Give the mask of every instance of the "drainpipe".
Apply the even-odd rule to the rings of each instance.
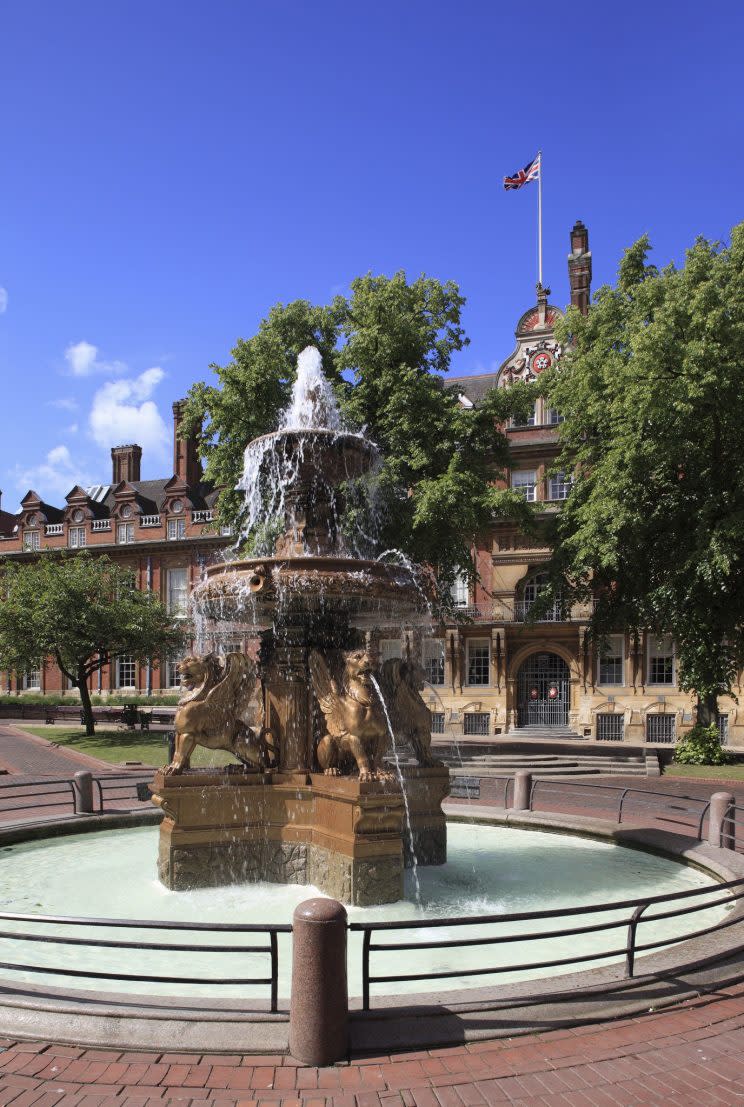
[[[148,554],[146,565],[146,590],[151,593],[152,590],[153,576],[152,557]],[[151,659],[148,659],[146,669],[146,696],[152,696],[152,664]]]

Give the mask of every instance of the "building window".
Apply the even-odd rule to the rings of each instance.
[[[598,714],[596,718],[596,735],[598,741],[622,741],[624,737],[624,714],[620,713],[608,713],[606,714]]]
[[[611,685],[620,686],[624,684],[623,664],[624,660],[624,640],[622,635],[612,635],[604,643],[599,656],[598,684],[603,685]]]
[[[442,638],[430,638],[423,641],[423,665],[426,681],[432,685],[445,685],[445,644]]]
[[[116,662],[116,684],[117,688],[136,688],[136,663],[134,658],[130,655],[121,655]]]
[[[567,476],[564,472],[559,472],[550,477],[549,482],[549,500],[554,501],[559,501],[567,499],[571,488],[571,478]]]
[[[40,550],[40,531],[36,530],[24,530],[23,535],[23,549],[29,551]]]
[[[117,542],[120,544],[129,544],[134,543],[135,539],[134,528],[134,523],[130,522],[125,523],[119,523],[117,527]]]
[[[656,638],[649,635],[648,644],[648,685],[673,685],[675,680],[674,665],[674,650],[673,643],[670,637]]]
[[[717,717],[717,723],[719,734],[719,738],[721,745],[725,745],[728,743],[729,735],[729,716],[725,713],[719,713]]]
[[[166,688],[180,688],[180,675],[179,666],[185,655],[182,650],[181,652],[168,656],[166,663]]]
[[[397,637],[396,639],[380,639],[379,644],[379,649],[380,659],[383,663],[388,660],[402,658],[402,641]]]
[[[184,568],[172,568],[167,571],[167,610],[169,614],[178,617],[186,617],[188,606],[188,570]]]
[[[432,734],[443,734],[445,729],[445,717],[444,712],[431,712],[431,730]]]
[[[68,527],[68,546],[71,548],[80,548],[86,546],[86,531],[84,526],[78,527]]]
[[[536,491],[537,479],[535,470],[516,470],[511,472],[511,487],[518,492],[528,501],[536,501]]]
[[[41,673],[40,669],[33,669],[23,673],[22,686],[24,690],[41,690]]]
[[[185,518],[173,518],[167,520],[167,536],[168,540],[179,540],[185,538],[186,530],[186,522]]]
[[[537,402],[535,402],[532,411],[527,415],[526,419],[522,420],[515,417],[511,420],[511,426],[517,428],[515,427],[535,426],[537,422]]]
[[[676,716],[671,713],[665,713],[661,714],[651,714],[646,717],[646,741],[651,742],[670,744],[675,742],[675,726]]]
[[[486,639],[468,639],[467,644],[467,684],[471,686],[483,686],[490,684],[490,641]]]
[[[470,735],[487,736],[489,733],[490,713],[486,712],[465,712],[463,716],[463,731],[465,735]]]
[[[467,607],[469,603],[469,578],[467,573],[463,572],[459,572],[453,582],[450,591],[452,602],[455,607]]]
[[[555,409],[551,408],[548,408],[546,421],[548,424],[555,425],[562,423],[564,420],[564,416]]]

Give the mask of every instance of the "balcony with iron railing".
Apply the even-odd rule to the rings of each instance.
[[[569,605],[559,602],[552,603],[543,608],[536,608],[533,616],[531,613],[537,601],[520,599],[510,602],[502,600],[494,600],[493,602],[456,606],[455,622],[460,618],[475,623],[493,622],[498,623],[528,623],[533,620],[538,623],[556,623],[587,622],[591,617],[595,603]]]

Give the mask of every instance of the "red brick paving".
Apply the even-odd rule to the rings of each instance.
[[[119,1107],[156,1104],[188,1107],[496,1107],[502,1104],[512,1107],[590,1107],[657,1104],[666,1107],[744,1104],[744,983],[664,1011],[606,1023],[433,1050],[358,1059],[330,1068],[305,1067],[288,1057],[247,1055],[187,1054],[85,1049],[37,1042],[0,1041],[0,1107]]]

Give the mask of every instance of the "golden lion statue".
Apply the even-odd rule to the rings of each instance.
[[[179,774],[189,767],[190,759],[197,745],[212,749],[224,749],[248,766],[263,769],[270,767],[274,759],[272,746],[267,740],[267,732],[256,733],[243,719],[254,704],[257,680],[257,671],[254,663],[242,653],[235,652],[227,655],[222,663],[216,654],[186,657],[179,665],[182,686],[186,690],[179,703],[175,716],[176,741],[173,760],[164,770],[166,774]]]
[[[400,658],[391,658],[384,662],[381,669],[380,684],[396,736],[410,743],[418,763],[423,767],[442,766],[442,762],[433,758],[431,751],[431,713],[421,695],[425,680],[423,668],[416,662]]]
[[[375,670],[375,662],[365,649],[355,649],[344,654],[343,678],[340,684],[332,675],[326,660],[319,651],[313,650],[308,658],[314,692],[325,718],[326,732],[317,746],[317,758],[321,768],[327,775],[338,775],[356,764],[360,781],[391,778],[392,774],[383,767],[383,759],[390,743],[390,735],[382,702],[372,680]]]

